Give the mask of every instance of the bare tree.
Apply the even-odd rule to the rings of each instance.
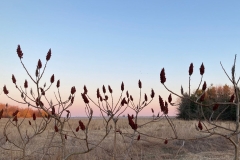
[[[165,84],[166,80],[165,71],[164,67],[161,71],[160,76],[161,84],[172,94],[182,99],[186,99],[193,102],[198,105],[199,119],[198,124],[196,124],[196,129],[200,132],[205,134],[203,135],[205,136],[193,138],[196,139],[201,139],[206,137],[210,137],[215,135],[224,137],[225,138],[231,142],[234,146],[235,150],[235,160],[239,159],[239,132],[240,134],[239,125],[239,109],[240,105],[239,98],[239,92],[238,83],[240,79],[240,78],[236,79],[236,71],[235,73],[236,65],[236,54],[235,57],[231,72],[231,75],[229,76],[223,66],[221,62],[220,63],[222,68],[229,80],[231,82],[234,89],[234,94],[230,97],[228,102],[216,102],[209,104],[204,103],[205,94],[207,86],[206,81],[204,81],[204,82],[201,89],[200,90],[200,86],[202,83],[203,76],[205,69],[203,64],[201,65],[200,70],[201,79],[198,87],[195,93],[199,91],[200,91],[200,95],[196,97],[196,101],[190,98],[191,88],[191,76],[193,72],[193,65],[191,62],[189,69],[189,91],[188,96],[184,96],[183,88],[181,86],[181,94],[183,95],[180,95],[168,88]],[[218,118],[225,112],[228,107],[235,107],[236,111],[236,117],[235,128],[233,129],[222,125],[218,123]],[[215,113],[215,112],[218,108],[219,105],[225,105],[225,109],[217,115],[215,119],[212,119],[212,117]],[[212,111],[211,115],[207,117],[204,113],[203,109],[211,109]],[[182,139],[176,135],[176,133],[175,139]],[[201,117],[204,117],[204,120],[201,120]],[[183,140],[187,140],[189,139],[185,139]]]

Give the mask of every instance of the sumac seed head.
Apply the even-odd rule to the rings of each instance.
[[[18,120],[16,115],[13,119],[13,121],[17,122]]]
[[[85,85],[84,86],[83,90],[84,88],[84,94],[87,94],[88,91]]]
[[[105,101],[107,101],[108,100],[108,96],[106,94],[105,96]]]
[[[165,104],[163,112],[164,114],[168,114],[168,104],[165,100]]]
[[[53,105],[52,110],[52,115],[55,115],[55,107]]]
[[[121,88],[122,92],[124,89],[124,83],[122,81]]]
[[[45,92],[43,88],[40,88],[42,96],[43,95],[45,95]]]
[[[83,101],[84,101],[84,103],[88,104],[89,102],[89,101],[85,94],[81,93]]]
[[[164,144],[168,144],[168,140],[166,139],[165,138]]]
[[[128,113],[128,118],[129,124],[133,130],[136,130],[137,128],[137,123],[136,125],[133,121],[133,119]],[[132,116],[133,116],[133,115],[132,114]]]
[[[138,84],[139,88],[141,89],[142,88],[142,84],[140,80],[139,79]]]
[[[76,132],[78,132],[80,128],[79,129],[79,125],[76,129]]]
[[[12,115],[13,117],[17,115],[19,111],[20,110],[16,110]]]
[[[9,92],[6,87],[6,84],[3,88],[3,90],[4,94],[8,94]]]
[[[37,69],[41,69],[42,68],[42,64],[40,58],[38,61]]]
[[[18,45],[17,50],[16,50],[19,58],[21,58],[19,59],[23,58],[23,53],[21,49],[20,45]]]
[[[144,97],[145,101],[149,100],[148,99],[146,93]]]
[[[198,123],[198,127],[201,131],[203,128],[203,127],[200,121]]]
[[[163,100],[159,94],[159,100],[160,108],[163,113],[164,110],[164,106],[165,108]]]
[[[16,84],[16,80],[14,75],[12,73],[12,81],[15,85]]]
[[[97,98],[101,97],[100,96],[99,87],[97,90]]]
[[[102,88],[104,95],[106,92],[106,90],[104,84]]]
[[[172,102],[172,98],[171,93],[168,98],[168,102],[171,103]]]
[[[74,94],[76,91],[76,89],[74,85],[71,89],[71,94]]]
[[[113,91],[112,90],[110,86],[111,85],[108,85],[108,89],[111,94],[112,94]]]
[[[155,94],[154,90],[152,88],[151,92],[151,96],[150,94],[151,98],[154,98]]]
[[[51,50],[50,48],[47,54],[46,59],[48,61],[49,61],[51,57]]]
[[[133,98],[131,94],[130,96],[130,100],[133,101]]]
[[[204,83],[202,87],[202,90],[205,91],[207,87],[206,81],[204,81]]]
[[[2,118],[3,112],[3,108],[0,112],[0,120]]]
[[[34,122],[36,119],[36,115],[37,114],[33,113],[33,118]]]
[[[85,126],[81,120],[79,120],[79,125],[81,129],[81,130],[85,130]]]
[[[53,83],[54,83],[54,74],[53,74],[50,79],[50,82]]]
[[[203,63],[202,63],[200,67],[200,74],[203,75],[205,71],[205,69]]]
[[[58,89],[60,86],[60,80],[58,80],[57,83],[56,87],[57,86]]]
[[[160,80],[163,85],[166,81],[165,72],[164,68],[163,68],[160,73]]]
[[[140,138],[140,135],[138,135],[137,139],[139,142]]]
[[[58,128],[56,124],[54,128],[56,133],[57,131],[58,133]]]
[[[168,115],[166,114],[168,114],[168,109],[169,108],[165,107],[164,114]]]
[[[28,88],[28,83],[26,79],[24,83],[24,88]]]
[[[124,104],[127,104],[127,102],[125,98],[126,97],[124,97],[121,102],[122,107]]]
[[[23,100],[24,96],[23,91],[21,94],[21,97]]]
[[[193,72],[193,63],[191,63],[189,67],[189,75],[191,76]]]
[[[38,106],[39,106],[40,101],[39,100],[37,97],[35,101],[37,107]]]

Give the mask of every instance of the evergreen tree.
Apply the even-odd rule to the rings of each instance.
[[[235,120],[236,116],[236,111],[234,107],[230,105],[226,106],[227,105],[219,105],[218,109],[216,109],[213,113],[213,108],[207,107],[201,107],[201,105],[198,105],[192,102],[196,100],[196,97],[198,97],[202,94],[202,90],[198,90],[196,93],[192,94],[189,101],[189,96],[186,92],[184,95],[184,99],[180,99],[180,103],[178,109],[177,118],[184,119],[184,120],[203,119],[205,117],[209,119],[211,117],[212,120],[218,118],[218,120]],[[227,102],[230,100],[231,96],[234,92],[232,88],[229,86],[225,84],[224,86],[219,86],[215,87],[211,85],[206,91],[204,101],[201,103],[206,104],[214,104],[218,102]],[[204,116],[201,113],[203,110]]]

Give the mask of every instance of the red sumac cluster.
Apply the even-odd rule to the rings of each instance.
[[[136,125],[133,121],[133,116],[130,116],[128,113],[128,118],[129,124],[133,130],[136,130],[137,128],[137,123]]]

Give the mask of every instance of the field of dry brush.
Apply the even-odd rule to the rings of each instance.
[[[156,137],[169,137],[173,136],[171,128],[168,124],[166,119],[160,119],[159,121],[147,124],[142,127],[138,128],[138,132],[140,133],[141,137],[139,141],[134,141],[133,146],[127,156],[126,151],[127,144],[131,142],[129,136],[133,131],[129,125],[127,118],[120,118],[118,122],[117,129],[121,129],[122,133],[117,134],[117,154],[116,159],[122,160],[123,159],[128,159],[145,160],[177,159],[189,160],[208,159],[220,159],[224,160],[229,159],[233,159],[234,153],[234,148],[225,138],[218,136],[197,140],[191,140],[185,141],[184,145],[182,148],[183,141],[179,140],[168,141],[168,144],[164,144],[164,140]],[[60,154],[61,150],[59,147],[61,144],[61,139],[58,133],[54,131],[54,122],[52,121],[48,126],[44,133],[37,135],[27,146],[27,154],[29,159],[35,159],[52,160],[61,159]],[[90,152],[85,154],[73,156],[69,159],[76,160],[74,159],[89,160],[106,160],[111,159],[111,155],[113,151],[113,129],[110,124],[109,128],[111,132],[97,148]],[[87,121],[85,118],[74,118],[69,120],[69,125],[64,128],[68,136],[67,139],[67,151],[73,151],[84,150],[85,145],[84,143],[80,143],[74,139],[74,134],[78,134],[80,138],[83,130],[76,131],[74,126],[78,127],[78,121],[81,119],[83,123]],[[172,119],[178,132],[179,139],[190,139],[202,136],[196,129],[197,121],[187,121]],[[103,120],[99,118],[96,118],[91,121],[89,128],[89,137],[90,143],[95,144],[105,132]],[[0,159],[19,159],[21,153],[15,148],[13,144],[10,144],[3,138],[1,140]],[[32,119],[25,119],[21,128],[23,131],[27,132],[30,137],[34,132],[33,128],[35,124],[34,123],[30,126],[28,121]],[[8,131],[8,136],[17,143],[18,143],[19,136],[13,126],[13,129]],[[149,122],[150,118],[138,118],[138,124],[140,125]],[[231,122],[218,122],[220,125],[231,128],[235,125]],[[3,130],[7,120],[4,118],[0,120],[0,128]],[[40,123],[41,119],[37,118],[36,124]],[[149,136],[144,136],[145,133]],[[74,128],[70,128],[71,125]],[[5,137],[2,134],[1,137]]]

